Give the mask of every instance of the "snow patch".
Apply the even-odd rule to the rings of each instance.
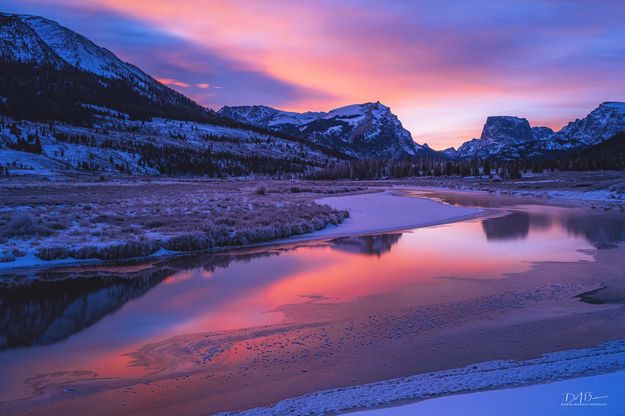
[[[321,415],[348,411],[353,409],[385,406],[401,400],[416,400],[457,393],[522,385],[550,382],[587,375],[606,373],[625,368],[625,339],[603,344],[595,348],[569,350],[546,354],[539,358],[524,361],[502,360],[485,362],[456,369],[441,371],[357,386],[322,391],[282,401],[270,407],[258,408],[232,413],[222,413],[221,415],[259,416],[280,415]]]

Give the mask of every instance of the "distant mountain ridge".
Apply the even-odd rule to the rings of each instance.
[[[297,137],[304,137],[316,143],[329,146],[351,156],[363,159],[373,159],[380,158],[397,159],[415,156],[427,152],[432,152],[429,148],[416,144],[412,139],[410,132],[403,127],[397,116],[392,113],[389,108],[378,102],[351,105],[324,112],[309,112],[301,113],[284,111],[265,106],[225,106],[219,110],[218,114],[235,120],[260,126]]]
[[[254,141],[256,136],[273,137],[289,148],[295,143],[300,143],[304,154],[315,154],[317,165],[319,153],[331,158],[372,160],[379,159],[410,159],[426,157],[432,160],[482,158],[513,159],[539,157],[554,152],[571,151],[599,144],[625,129],[625,102],[604,102],[584,118],[573,121],[556,133],[547,127],[532,127],[527,119],[511,116],[488,116],[480,137],[463,143],[458,149],[451,148],[440,152],[414,142],[410,133],[389,107],[377,102],[350,105],[325,112],[289,112],[261,105],[224,107],[217,112],[206,108],[159,82],[133,65],[122,61],[107,49],[97,45],[87,38],[53,21],[36,16],[0,13],[0,115],[39,122],[60,121],[79,126],[89,126],[103,114],[110,118],[150,121],[154,118],[169,120],[191,121],[227,127],[233,143],[240,139],[240,130],[245,130],[246,140]]]
[[[197,104],[181,94],[160,83],[133,65],[122,61],[107,49],[97,45],[85,37],[53,21],[37,16],[0,13],[0,56],[2,60],[0,71],[0,111],[9,116],[31,120],[59,120],[81,125],[91,123],[96,110],[112,110],[133,119],[148,120],[153,117],[206,122],[221,125],[252,126],[306,141],[312,145],[323,146],[346,156],[365,159],[413,157],[420,152],[434,153],[431,149],[417,145],[398,119],[389,109],[378,102],[348,106],[325,113],[318,112],[298,113],[286,112],[263,106],[239,107],[224,107],[218,114]]]
[[[538,156],[557,151],[569,151],[598,144],[621,132],[625,132],[625,102],[604,102],[582,119],[578,119],[569,123],[563,128],[556,132],[547,127],[531,127],[527,119],[509,116],[498,116],[488,117],[480,138],[466,141],[457,149],[451,148],[444,151],[445,155],[453,159],[482,158],[496,157],[507,159]]]

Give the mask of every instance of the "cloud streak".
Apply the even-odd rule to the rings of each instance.
[[[439,149],[477,135],[486,116],[501,114],[520,115],[558,129],[565,120],[584,115],[603,100],[622,100],[625,95],[625,77],[621,76],[625,61],[625,3],[609,0],[597,5],[582,1],[532,0],[521,2],[467,1],[394,1],[390,5],[371,0],[359,0],[302,2],[237,0],[191,0],[175,2],[163,0],[94,0],[87,5],[77,0],[60,0],[53,10],[37,0],[9,1],[9,6],[27,12],[50,16],[98,41],[153,75],[181,83],[177,87],[204,105],[265,104],[292,110],[326,110],[337,105],[379,100],[393,108],[418,142],[426,140]]]

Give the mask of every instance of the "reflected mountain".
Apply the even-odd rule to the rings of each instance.
[[[618,213],[607,213],[589,212],[585,210],[563,210],[555,208],[543,212],[521,211],[514,211],[502,217],[482,219],[482,227],[487,240],[492,241],[515,240],[527,238],[532,231],[544,230],[554,226],[564,229],[568,234],[582,237],[599,249],[614,247],[614,244],[625,241],[625,215]]]
[[[353,237],[347,237],[335,239],[330,241],[331,247],[336,250],[352,253],[380,256],[386,252],[390,252],[393,245],[397,244],[401,237],[402,233],[395,233],[391,234],[387,234]]]
[[[513,240],[523,239],[528,236],[530,229],[530,215],[525,212],[516,212],[500,217],[486,219],[482,221],[482,227],[488,241]]]
[[[91,277],[65,280],[45,281],[37,281],[27,285],[0,288],[0,350],[22,346],[47,345],[60,341],[89,326],[122,307],[125,303],[142,295],[157,284],[169,274],[166,269],[141,276],[125,277]]]
[[[0,284],[0,350],[37,345],[49,345],[63,340],[96,323],[101,319],[123,307],[127,302],[142,296],[169,276],[184,270],[199,269],[212,272],[219,268],[226,268],[233,262],[248,262],[257,258],[279,255],[280,251],[258,253],[208,254],[176,258],[160,263],[144,265],[105,266],[63,269],[55,269],[39,272],[37,280],[23,280]]]

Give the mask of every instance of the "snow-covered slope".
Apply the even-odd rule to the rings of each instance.
[[[510,159],[544,154],[553,151],[565,151],[590,146],[600,143],[625,130],[625,103],[619,102],[604,102],[584,118],[573,121],[559,131],[554,133],[549,127],[531,127],[526,119],[506,116],[488,117],[480,138],[470,140],[464,143],[457,149],[446,149],[443,153],[452,158],[471,158],[498,157]]]
[[[30,62],[40,64],[47,64],[60,69],[64,64],[63,60],[51,49],[31,27],[23,22],[19,17],[14,15],[0,14],[0,56],[5,61]]]
[[[388,107],[377,102],[346,106],[326,112],[310,112],[300,113],[283,111],[264,106],[252,106],[224,107],[217,112],[221,115],[239,121],[253,124],[329,146],[351,156],[364,159],[387,158],[399,158],[416,155],[421,151],[428,150],[413,142],[410,134]]]
[[[148,83],[155,81],[136,67],[120,60],[108,50],[95,44],[85,37],[50,20],[38,16],[2,14],[0,18],[0,53],[5,56],[18,61],[57,66],[64,64],[107,78],[121,78]]]
[[[81,124],[91,121],[92,112],[84,104],[108,108],[129,114],[132,118],[145,119],[152,117],[162,117],[208,121],[218,121],[218,117],[211,111],[201,106],[179,93],[160,83],[134,66],[119,59],[111,52],[79,34],[50,20],[36,16],[0,13],[0,54],[3,64],[3,81],[0,85],[0,96],[4,98],[0,104],[0,112],[19,119],[54,120],[72,121]]]
[[[57,122],[52,124],[0,118],[0,177],[7,171],[12,175],[34,175],[60,178],[67,174],[114,175],[120,174],[147,175],[182,175],[235,176],[253,174],[273,174],[274,170],[284,173],[305,173],[337,159],[326,153],[324,148],[247,129],[193,122],[155,118],[150,121],[133,121],[115,114],[99,115],[93,126],[77,126]],[[40,148],[35,148],[38,141]]]
[[[561,147],[567,149],[596,144],[603,142],[616,134],[616,133],[625,131],[625,102],[604,102],[584,118],[569,123],[562,129],[553,136],[553,140],[561,145]]]

